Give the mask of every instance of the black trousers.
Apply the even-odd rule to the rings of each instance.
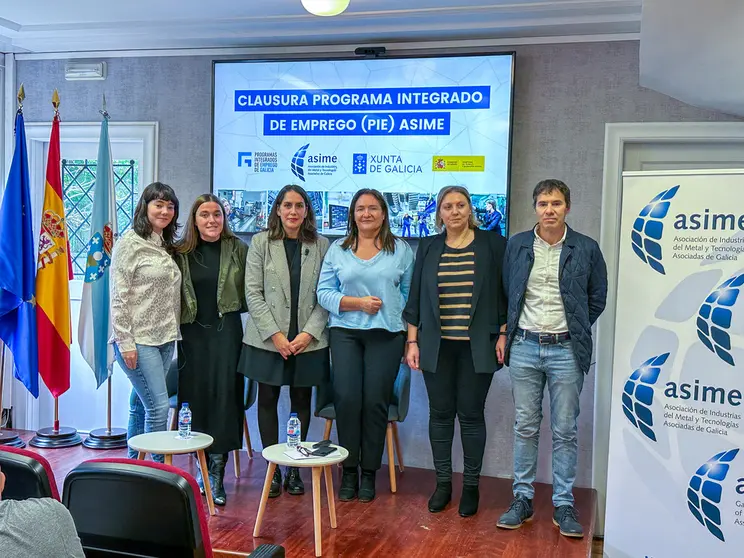
[[[360,465],[363,470],[373,471],[380,468],[385,441],[389,408],[405,342],[403,333],[384,330],[355,330],[340,328],[331,328],[330,333],[334,402],[337,418],[337,429],[340,445],[349,451],[349,456],[343,467],[356,467]]]
[[[436,373],[423,371],[430,406],[429,434],[437,480],[438,484],[451,482],[452,474],[452,448],[455,416],[459,419],[464,460],[464,485],[477,486],[482,466],[486,440],[486,430],[484,412],[485,403],[494,373],[481,374],[474,371],[471,350],[469,341],[441,340]]]
[[[258,395],[258,423],[262,444],[264,448],[278,443],[278,424],[277,407],[281,391],[281,386],[270,385],[259,382]],[[312,387],[290,387],[291,412],[296,412],[301,423],[301,440],[306,440],[311,418],[311,409]]]

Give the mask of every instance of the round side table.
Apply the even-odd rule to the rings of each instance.
[[[165,464],[172,465],[172,455],[181,454],[196,453],[200,465],[208,507],[210,515],[215,515],[215,510],[211,487],[208,476],[208,470],[204,450],[212,445],[214,440],[210,435],[192,431],[190,439],[179,438],[177,431],[161,431],[137,435],[128,440],[128,447],[139,452],[138,459],[144,461],[146,453],[155,454],[164,454]]]
[[[253,534],[254,537],[259,537],[261,525],[267,502],[273,476],[277,465],[312,469],[312,480],[315,548],[315,553],[318,557],[322,555],[321,534],[321,507],[320,484],[321,472],[324,472],[331,528],[337,528],[332,472],[331,466],[344,461],[349,455],[347,449],[332,444],[336,451],[325,457],[316,457],[299,460],[293,459],[283,453],[289,449],[286,444],[278,444],[267,447],[263,450],[262,454],[268,465]],[[313,442],[303,442],[302,445],[312,451]]]

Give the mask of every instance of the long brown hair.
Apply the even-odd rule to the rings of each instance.
[[[181,254],[188,254],[194,251],[200,242],[200,235],[196,223],[196,215],[201,205],[211,202],[217,203],[222,212],[223,218],[223,227],[220,238],[223,239],[236,237],[230,228],[224,206],[220,199],[212,193],[205,193],[196,198],[190,210],[183,237],[176,245],[177,252]]]
[[[315,243],[318,236],[314,210],[310,199],[306,191],[299,185],[291,184],[283,187],[277,195],[272,205],[267,224],[267,228],[270,240],[281,240],[287,237],[278,212],[286,194],[291,191],[299,194],[302,198],[307,210],[306,216],[300,226],[298,234],[298,240],[302,243]]]
[[[375,241],[379,241],[379,245],[380,249],[391,254],[395,252],[395,237],[390,228],[388,206],[383,196],[378,190],[365,188],[356,192],[352,199],[349,209],[349,213],[347,227],[347,234],[340,247],[345,250],[351,249],[356,252],[359,240],[359,233],[355,218],[355,208],[359,198],[363,195],[370,195],[374,197],[380,205],[383,212],[383,221],[377,237]]]
[[[471,198],[469,192],[465,187],[457,185],[443,187],[438,194],[435,218],[435,224],[438,231],[442,231],[444,227],[443,221],[441,217],[440,210],[441,205],[444,199],[448,194],[455,193],[459,193],[465,197],[470,207],[470,213],[468,221],[468,225],[470,229],[474,229],[478,228],[478,222],[475,216]]]

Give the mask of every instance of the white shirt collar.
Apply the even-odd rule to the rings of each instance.
[[[566,238],[568,227],[564,223],[564,233],[559,241],[552,245],[548,244],[538,233],[539,224],[536,224],[533,230],[534,235],[537,240],[545,245],[549,247],[556,247],[561,246],[564,242]]]

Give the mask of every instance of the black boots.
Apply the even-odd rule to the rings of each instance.
[[[282,489],[282,477],[280,467],[276,466],[272,480],[268,497],[271,498],[275,498],[281,495]]]
[[[459,515],[463,517],[469,517],[473,515],[478,511],[479,501],[479,487],[476,485],[464,485],[463,488],[459,508]]]
[[[373,501],[376,495],[375,490],[375,483],[376,471],[362,469],[361,480],[358,496],[359,502],[366,503]]]
[[[305,491],[304,484],[300,476],[299,468],[295,467],[288,467],[286,473],[284,484],[284,489],[291,495],[302,495]]]
[[[225,470],[227,462],[227,454],[209,454],[208,455],[209,482],[211,486],[214,504],[223,507],[226,503],[226,495],[224,487],[224,482]]]
[[[451,500],[452,488],[451,482],[437,482],[436,490],[431,497],[428,503],[428,508],[431,513],[438,513],[444,510]]]
[[[359,491],[359,480],[358,469],[355,467],[344,467],[342,476],[341,485],[339,491],[339,499],[342,501],[350,501],[356,499]]]

